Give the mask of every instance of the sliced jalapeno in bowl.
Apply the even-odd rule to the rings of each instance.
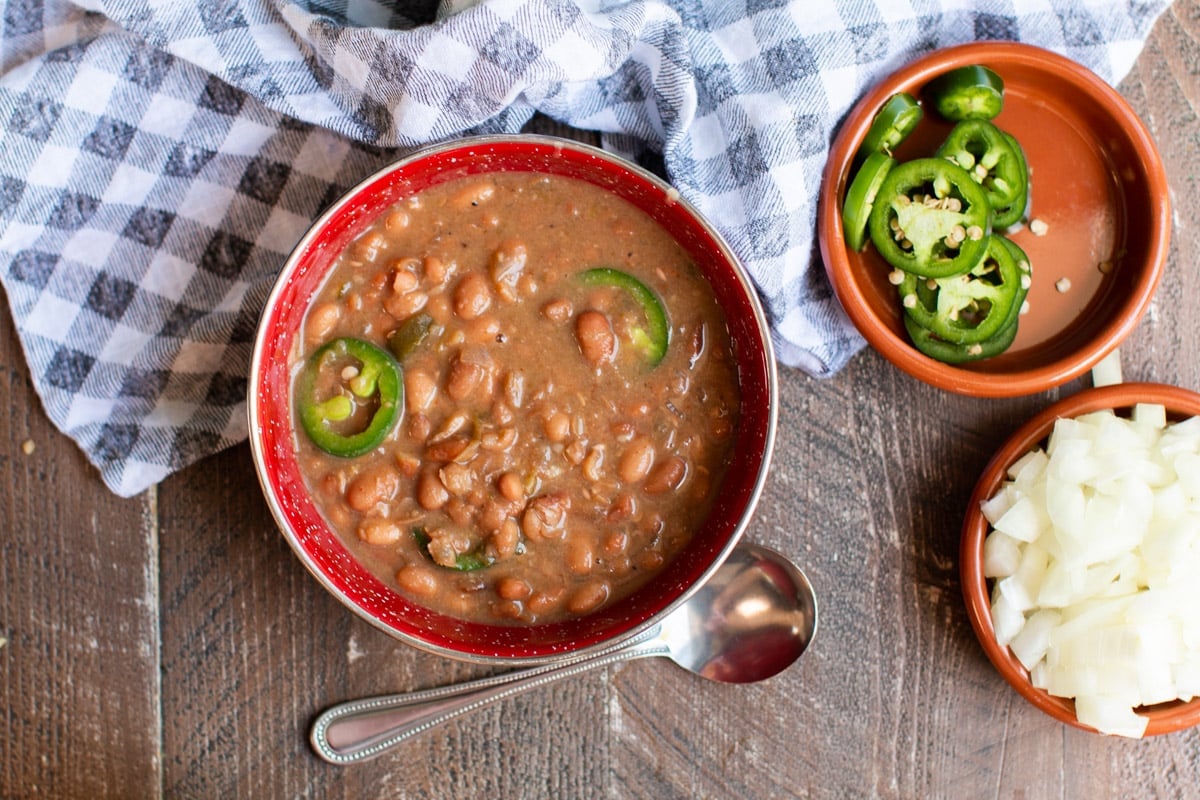
[[[991,338],[1001,331],[1012,318],[1010,314],[1019,294],[1023,300],[1021,273],[1012,253],[999,236],[989,236],[986,256],[980,263],[965,274],[941,279],[922,278],[907,274],[899,289],[906,316],[944,341],[955,344],[975,344]]]
[[[967,273],[983,259],[987,248],[987,237],[991,229],[991,209],[984,190],[961,166],[940,158],[922,158],[898,164],[885,177],[869,217],[870,240],[888,263],[905,272],[935,279]]]
[[[1014,140],[991,122],[979,119],[969,119],[956,124],[935,154],[963,167],[975,181],[984,187],[992,210],[1008,209],[1020,204],[1020,212],[1024,213],[1024,202],[1028,195],[1028,174],[1023,152],[1019,152],[1019,145],[1014,150]]]
[[[872,152],[866,158],[847,190],[843,207],[843,227],[847,245],[856,251],[862,250],[868,239],[867,233],[869,217],[880,188],[887,174],[896,164],[894,159],[882,152]]]
[[[971,119],[992,119],[1001,113],[1003,106],[1004,82],[998,74],[983,65],[968,65],[947,72],[929,82],[926,90],[937,112],[947,120],[956,121]]]
[[[917,126],[923,117],[923,111],[917,100],[910,94],[902,92],[891,96],[885,103],[875,117],[864,139],[859,152],[859,158],[865,158],[873,153],[881,153],[890,156]]]
[[[1030,177],[1027,158],[1023,148],[1015,137],[1003,131],[1005,137],[1012,149],[1018,163],[1021,173],[1025,178],[1022,188],[1010,205],[1000,208],[993,207],[993,228],[1006,229],[1018,223],[1024,218],[1029,206],[1030,196]]]
[[[950,342],[941,339],[935,334],[917,323],[906,315],[904,319],[904,325],[914,346],[922,353],[936,360],[950,364],[966,363],[999,355],[1009,348],[1015,340],[1019,327],[1014,323],[1007,326],[991,337],[983,341],[969,344]]]

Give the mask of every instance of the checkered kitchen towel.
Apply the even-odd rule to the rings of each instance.
[[[1018,39],[1063,52],[1115,83],[1129,70],[1165,0],[488,0],[399,0],[7,0],[0,44],[0,273],[37,390],[53,422],[79,443],[113,492],[131,496],[197,459],[246,438],[244,397],[252,335],[272,278],[311,218],[340,193],[405,149],[469,132],[517,131],[537,110],[579,128],[601,131],[613,150],[660,153],[669,178],[714,221],[748,265],[766,302],[781,360],[815,375],[832,375],[863,345],[832,298],[814,249],[815,201],[823,163],[837,124],[864,88],[923,51],[976,39]]]

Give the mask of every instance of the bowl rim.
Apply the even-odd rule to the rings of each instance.
[[[818,239],[825,270],[839,303],[869,345],[903,371],[938,388],[962,395],[981,397],[1014,397],[1036,393],[1059,386],[1085,373],[1116,348],[1135,329],[1149,307],[1166,265],[1171,231],[1171,201],[1165,167],[1147,127],[1124,97],[1088,68],[1070,58],[1041,47],[1018,42],[992,41],[967,43],[939,49],[912,60],[879,81],[854,104],[831,145],[818,198]],[[1016,61],[1042,64],[1046,70],[1068,78],[1090,97],[1096,98],[1126,133],[1131,149],[1144,170],[1149,196],[1157,201],[1150,218],[1152,223],[1143,269],[1125,306],[1126,310],[1102,328],[1091,347],[1021,372],[991,373],[962,369],[925,356],[873,314],[858,281],[854,280],[846,257],[839,199],[850,176],[852,159],[877,110],[888,97],[903,86],[921,86],[946,70],[973,63]]]
[[[769,324],[758,293],[742,261],[708,219],[665,180],[623,157],[584,142],[543,134],[489,134],[463,137],[419,148],[372,172],[350,188],[316,218],[283,262],[261,312],[252,349],[247,392],[247,414],[251,453],[259,483],[276,525],[309,573],[344,606],[381,631],[417,649],[467,662],[513,666],[575,660],[608,650],[642,635],[689,599],[710,578],[737,545],[753,517],[769,473],[778,426],[778,370]],[[753,475],[743,477],[745,500],[725,539],[700,573],[659,608],[613,625],[617,632],[585,642],[511,648],[499,643],[475,647],[399,629],[373,613],[335,583],[300,540],[278,485],[280,477],[270,465],[275,457],[268,453],[263,431],[270,423],[260,405],[271,325],[282,299],[311,249],[333,220],[359,210],[352,207],[358,198],[380,182],[388,180],[426,160],[474,157],[492,148],[503,149],[541,160],[563,152],[602,171],[616,172],[624,180],[632,178],[666,204],[680,209],[690,225],[699,229],[712,250],[727,267],[738,300],[749,310],[744,322],[755,334],[756,353],[739,366],[739,374],[748,369],[761,382],[759,424],[751,433],[756,451]],[[323,519],[319,520],[343,551],[340,558],[355,558]]]
[[[1131,382],[1088,388],[1061,399],[1036,413],[1008,437],[988,462],[974,488],[967,506],[961,534],[959,555],[961,588],[971,626],[988,659],[1009,685],[1034,706],[1063,723],[1093,733],[1095,729],[1078,721],[1072,700],[1051,695],[1030,683],[1028,672],[1007,646],[998,645],[991,617],[988,579],[983,576],[983,543],[990,527],[979,506],[999,489],[1008,466],[1047,438],[1058,418],[1073,417],[1105,409],[1129,409],[1138,403],[1159,403],[1167,408],[1168,416],[1200,416],[1200,393],[1168,384],[1148,382]],[[1176,701],[1142,709],[1137,712],[1149,719],[1145,735],[1150,736],[1175,732],[1200,724],[1200,697],[1187,702]]]

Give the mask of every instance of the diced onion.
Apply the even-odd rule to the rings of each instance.
[[[1200,416],[1169,424],[1164,406],[1139,403],[1127,419],[1108,410],[1057,421],[1044,450],[1038,448],[1011,465],[1001,489],[980,506],[991,527],[984,544],[984,575],[994,581],[991,608],[996,638],[1028,669],[1033,684],[1056,696],[1074,698],[1078,721],[1109,735],[1142,737],[1148,720],[1136,711],[1142,706],[1200,697],[1200,575]]]

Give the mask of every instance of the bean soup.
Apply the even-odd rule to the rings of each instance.
[[[707,283],[678,244],[641,210],[587,182],[537,173],[507,172],[464,177],[431,187],[390,207],[342,253],[308,312],[293,363],[293,404],[301,469],[320,512],[370,570],[421,606],[455,617],[495,624],[543,623],[590,613],[644,586],[680,550],[708,512],[729,458],[739,411],[737,368],[725,319]]]

